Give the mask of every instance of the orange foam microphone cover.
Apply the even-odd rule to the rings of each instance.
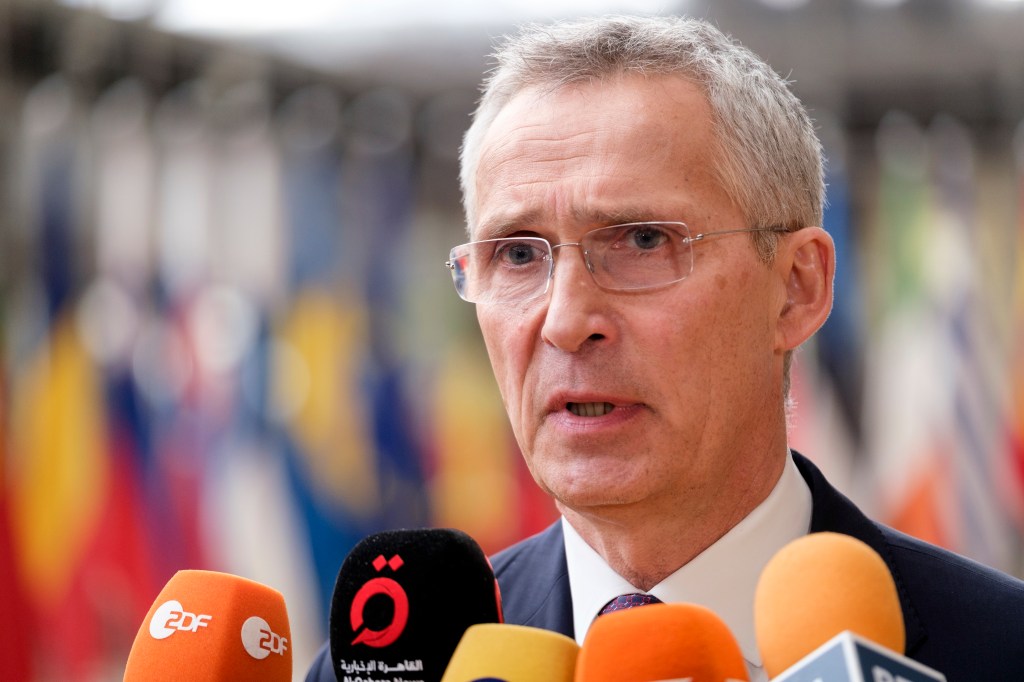
[[[597,618],[586,635],[577,660],[575,682],[651,682],[665,680],[688,679],[692,682],[722,682],[745,681],[749,679],[745,662],[737,642],[723,621],[711,610],[699,605],[677,604],[653,604],[610,613]]]
[[[290,682],[292,678],[292,652],[290,628],[284,600],[279,592],[265,585],[230,574],[197,570],[181,570],[171,578],[157,597],[140,627],[129,655],[124,676],[125,682],[223,682],[241,680],[256,682]]]
[[[756,637],[766,671],[771,678],[776,676],[841,632],[849,630],[902,655],[905,648],[905,632],[901,606],[894,581],[884,561],[874,550],[858,539],[843,534],[824,532],[801,537],[782,548],[767,564],[757,584],[754,607]]]

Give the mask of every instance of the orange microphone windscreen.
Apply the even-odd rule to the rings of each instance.
[[[486,623],[471,626],[466,630],[454,652],[440,682],[471,682],[494,679],[506,682],[572,682],[579,648],[574,640],[562,634],[532,627],[506,624]]]
[[[712,610],[693,604],[653,604],[610,613],[597,618],[586,635],[577,661],[575,682],[651,682],[659,680],[689,679],[693,682],[724,682],[749,680],[746,665],[737,642],[723,621]]]
[[[233,575],[209,571],[183,570],[174,575],[159,594],[140,627],[129,655],[124,676],[125,682],[224,682],[238,680],[258,682],[290,682],[292,678],[292,653],[290,629],[284,599],[279,592],[262,584]]]
[[[814,533],[795,540],[781,549],[767,564],[759,580],[755,595],[754,611],[756,636],[766,672],[773,678],[841,632],[849,630],[902,655],[905,645],[905,632],[901,606],[894,581],[883,559],[866,544],[850,536],[834,533]]]

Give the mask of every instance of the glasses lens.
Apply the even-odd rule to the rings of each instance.
[[[477,303],[489,303],[527,300],[543,293],[546,289],[551,267],[551,253],[549,244],[541,238],[510,238],[472,242],[453,248],[449,259],[456,289],[460,296],[467,301]]]
[[[584,236],[582,243],[591,263],[594,277],[599,285],[608,289],[622,290],[650,288],[680,281],[691,273],[693,260],[688,231],[684,223],[635,223],[597,229]]]

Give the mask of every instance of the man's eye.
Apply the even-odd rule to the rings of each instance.
[[[537,258],[537,249],[533,245],[525,243],[513,243],[502,247],[497,254],[500,261],[512,265],[522,265],[529,264]]]
[[[627,236],[627,244],[632,247],[644,250],[648,250],[656,248],[661,245],[668,239],[668,235],[662,230],[651,227],[633,229]]]

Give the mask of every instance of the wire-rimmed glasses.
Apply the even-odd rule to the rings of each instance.
[[[686,224],[681,222],[637,222],[598,228],[583,235],[579,242],[554,244],[541,237],[510,237],[469,242],[452,248],[446,266],[450,269],[457,293],[468,302],[485,304],[523,302],[543,295],[547,292],[554,270],[554,250],[573,245],[579,248],[587,268],[597,285],[609,291],[633,291],[660,287],[681,281],[691,273],[693,266],[692,245],[707,238],[721,235],[756,232],[787,232],[785,228],[778,227],[734,229],[690,235]]]

